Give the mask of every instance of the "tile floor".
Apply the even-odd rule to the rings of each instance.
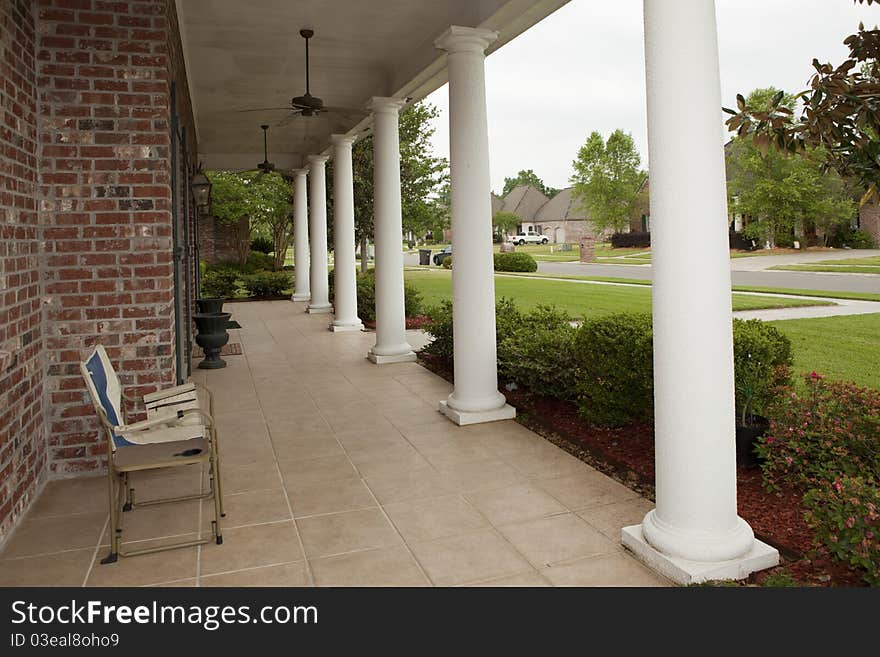
[[[375,366],[363,357],[375,338],[370,334],[327,332],[328,315],[306,315],[303,304],[284,302],[227,304],[243,328],[237,332],[245,354],[227,357],[228,367],[217,371],[196,370],[194,378],[213,390],[220,436],[226,509],[223,546],[212,544],[120,560],[111,566],[97,563],[107,550],[106,478],[50,481],[0,553],[0,585],[131,586],[154,585],[207,586],[664,586],[670,584],[644,567],[619,546],[620,527],[639,522],[652,504],[511,420],[462,428],[453,425],[436,411],[436,403],[452,390],[448,383],[414,363]],[[144,547],[164,537],[194,537],[209,530],[210,501],[140,508],[126,515],[125,539]],[[195,469],[135,478],[138,498],[197,490],[201,475]],[[426,340],[420,332],[408,334],[417,348]]]

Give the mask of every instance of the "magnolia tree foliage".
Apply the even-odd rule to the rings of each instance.
[[[758,147],[766,151],[771,145],[788,152],[803,152],[812,147],[823,147],[827,154],[827,167],[836,169],[842,177],[855,179],[866,192],[862,200],[877,198],[880,179],[880,66],[877,61],[880,50],[880,30],[859,26],[858,31],[844,40],[850,55],[838,66],[813,60],[812,65],[815,72],[811,78],[809,88],[794,96],[795,107],[785,103],[785,94],[777,93],[766,108],[750,108],[742,95],[737,95],[737,109],[724,109],[733,116],[727,121],[728,128],[741,136],[751,136]],[[862,4],[876,4],[876,0],[854,0]],[[800,113],[794,108],[800,105]]]
[[[520,170],[515,177],[505,177],[503,190],[501,195],[505,196],[511,192],[515,187],[522,185],[530,185],[540,191],[550,199],[557,194],[559,190],[545,185],[543,181],[538,177],[531,168],[526,170]]]
[[[768,241],[775,246],[777,237],[791,235],[795,227],[799,225],[805,235],[815,230],[823,233],[827,242],[837,226],[847,226],[855,211],[853,192],[835,171],[826,172],[827,154],[822,147],[808,147],[802,152],[791,154],[774,149],[764,149],[751,138],[736,136],[726,150],[728,190],[732,212],[750,217],[742,233],[760,243]],[[745,107],[751,111],[761,111],[775,103],[779,107],[794,107],[795,99],[772,88],[754,90],[745,101]]]
[[[236,231],[237,253],[240,265],[244,265],[247,259],[251,233],[254,228],[261,227],[273,238],[275,269],[281,269],[291,239],[293,224],[291,211],[292,191],[289,182],[278,173],[214,171],[208,171],[207,175],[212,184],[212,214],[219,223],[233,227]]]
[[[580,149],[573,163],[574,172],[571,178],[574,188],[574,194],[598,230],[612,229],[616,231],[622,231],[640,210],[644,202],[639,190],[647,174],[640,168],[640,157],[631,136],[618,129],[611,134],[606,142],[599,133],[594,131]]]

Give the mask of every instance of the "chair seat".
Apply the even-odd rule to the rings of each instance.
[[[209,440],[202,438],[130,446],[118,448],[114,454],[113,465],[114,469],[120,472],[124,472],[189,465],[208,461],[210,457],[210,449]],[[190,454],[194,450],[201,450],[196,454]]]

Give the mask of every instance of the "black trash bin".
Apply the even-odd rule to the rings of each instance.
[[[419,249],[419,265],[430,265],[430,261],[431,249]]]

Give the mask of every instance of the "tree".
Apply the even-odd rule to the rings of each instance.
[[[503,190],[501,196],[505,196],[511,192],[515,187],[522,185],[531,185],[540,191],[550,199],[557,194],[560,190],[546,186],[542,180],[538,177],[532,169],[527,170],[520,170],[515,177],[511,178],[505,177]]]
[[[829,63],[822,64],[815,58],[812,63],[815,73],[810,82],[810,88],[793,97],[802,104],[801,115],[795,118],[793,109],[783,103],[784,94],[777,94],[767,108],[750,108],[741,94],[737,94],[737,110],[723,109],[732,116],[727,122],[729,129],[741,136],[751,136],[758,147],[765,150],[771,145],[786,152],[803,152],[812,146],[824,148],[827,156],[826,167],[835,169],[844,178],[855,178],[866,191],[862,203],[872,197],[877,198],[880,179],[880,65],[877,60],[880,49],[880,29],[867,30],[859,24],[858,32],[846,38],[843,43],[850,49],[849,57],[836,68]],[[873,4],[877,0],[854,0],[862,4]]]
[[[522,220],[518,215],[510,212],[498,211],[493,215],[492,219],[493,227],[497,235],[502,237],[512,230],[515,230]]]
[[[290,216],[291,192],[289,183],[278,173],[214,171],[208,171],[207,175],[212,183],[212,214],[221,224],[232,227],[236,234],[236,248],[239,265],[244,266],[248,256],[252,227],[259,225],[265,226],[272,235],[275,251],[275,268],[283,266],[284,256],[289,245],[292,228],[292,220]]]
[[[646,175],[640,168],[640,158],[631,135],[615,130],[605,142],[599,133],[594,131],[580,149],[573,163],[574,173],[571,178],[575,195],[597,229],[621,231],[629,224],[631,218],[640,206],[640,188]]]

